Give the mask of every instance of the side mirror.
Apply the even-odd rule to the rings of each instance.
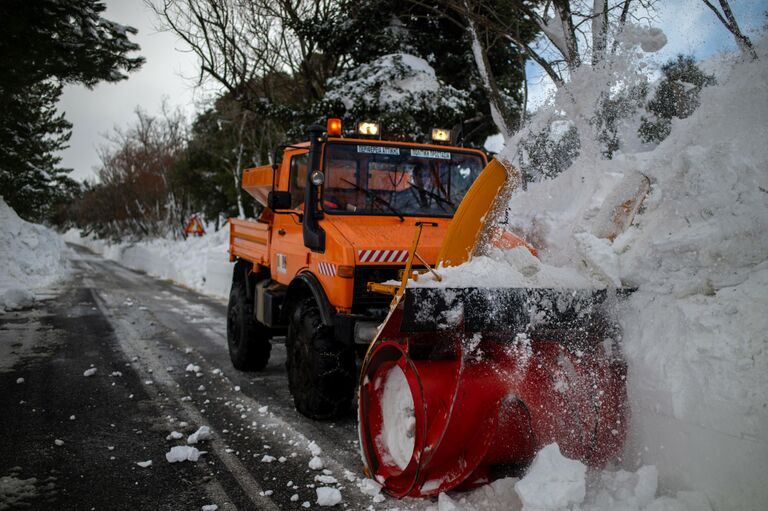
[[[276,191],[274,190],[269,192],[267,199],[267,206],[274,211],[281,210],[286,210],[291,208],[291,196],[290,192],[286,191]]]

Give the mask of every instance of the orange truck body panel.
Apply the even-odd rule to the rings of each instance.
[[[408,216],[402,221],[395,215],[362,215],[326,213],[319,221],[319,226],[327,232],[324,253],[313,252],[304,246],[302,225],[297,214],[273,213],[266,206],[268,193],[273,190],[289,191],[291,157],[309,152],[309,143],[304,143],[285,150],[282,162],[275,170],[269,165],[245,170],[242,182],[243,189],[266,207],[259,220],[230,220],[230,260],[241,258],[253,262],[255,272],[259,266],[269,268],[272,280],[287,286],[301,272],[310,272],[318,279],[330,303],[338,313],[346,314],[352,311],[354,288],[353,268],[363,267],[403,267],[415,232],[417,222],[433,222],[438,226],[424,228],[417,252],[431,265],[437,261],[442,242],[452,218],[425,216]],[[487,163],[485,154],[477,150],[439,145],[381,141],[329,138],[328,142],[339,140],[350,143],[404,146],[443,151],[453,150],[477,154]]]

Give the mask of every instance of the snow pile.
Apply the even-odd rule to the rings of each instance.
[[[639,511],[710,511],[711,507],[703,494],[692,492],[678,492],[674,497],[656,496],[658,482],[656,467],[645,465],[634,473],[622,470],[589,473],[587,467],[580,462],[564,458],[556,444],[550,444],[539,451],[527,473],[522,479],[507,477],[467,493],[439,494],[437,508],[430,506],[427,511]]]
[[[68,249],[59,235],[46,227],[24,221],[0,198],[0,312],[28,306],[35,300],[29,290],[49,286],[69,273],[70,268],[66,255]]]
[[[760,60],[753,62],[733,61],[729,69],[719,69],[717,85],[702,90],[700,107],[689,118],[673,120],[671,135],[652,151],[619,154],[609,161],[586,149],[568,170],[553,180],[531,184],[526,192],[517,193],[509,203],[509,218],[517,230],[538,247],[543,266],[576,269],[587,279],[639,287],[618,313],[624,332],[624,348],[629,364],[629,394],[632,411],[632,425],[624,461],[630,467],[653,462],[659,469],[662,491],[697,490],[705,493],[716,509],[752,509],[768,500],[764,476],[768,471],[768,314],[768,144],[768,53],[765,40],[758,45]],[[611,200],[636,171],[649,177],[652,189],[632,226],[612,242],[596,236]],[[498,286],[503,260],[468,264],[472,285]],[[506,271],[516,283],[537,286],[536,280],[528,278],[513,261]],[[508,146],[501,159],[514,160],[514,150]],[[573,106],[574,111],[585,113],[590,104]],[[478,271],[486,264],[485,276]]]
[[[202,454],[206,454],[206,451],[201,451],[194,447],[188,446],[173,446],[170,451],[165,454],[166,460],[170,463],[189,461],[196,462]]]
[[[316,489],[317,498],[316,502],[319,506],[324,507],[329,507],[334,506],[342,502],[342,497],[341,493],[338,489],[329,487],[320,487]]]
[[[159,239],[137,242],[122,242],[115,244],[82,236],[75,228],[64,233],[64,238],[69,242],[84,246],[108,259],[113,260],[129,268],[142,271],[152,276],[171,280],[187,287],[212,296],[228,297],[231,283],[232,266],[228,257],[229,229],[223,228],[217,232],[199,237],[190,237],[184,240]]]
[[[495,250],[490,254],[477,256],[461,266],[442,268],[438,268],[442,280],[438,281],[429,273],[415,282],[409,281],[409,287],[473,287],[481,283],[489,283],[489,287],[529,287],[540,288],[563,287],[577,288],[590,287],[605,287],[604,283],[591,279],[575,270],[546,264],[532,255],[528,249],[521,247],[510,250]]]
[[[586,492],[586,484],[585,479],[586,469],[585,465],[578,461],[570,460],[562,456],[557,444],[550,444],[539,452],[524,478],[515,485],[515,489],[523,504],[523,510],[541,510],[566,508],[572,504],[579,504],[583,502]]]

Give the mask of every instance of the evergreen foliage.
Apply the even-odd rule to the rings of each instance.
[[[69,138],[71,126],[55,109],[63,84],[80,83],[91,87],[100,81],[118,81],[127,77],[126,73],[139,67],[143,62],[142,57],[129,57],[128,53],[139,49],[128,37],[137,31],[100,17],[106,6],[98,0],[4,0],[0,5],[0,143],[0,192],[19,215],[29,220],[41,221],[49,216],[57,202],[64,200],[74,187],[72,182],[66,177],[69,171],[58,166],[61,159],[54,154],[65,147]]]

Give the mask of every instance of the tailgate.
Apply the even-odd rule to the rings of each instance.
[[[257,264],[268,267],[269,265],[269,254],[270,226],[269,224],[252,220],[230,219],[230,261],[234,261],[236,257],[242,258]]]

